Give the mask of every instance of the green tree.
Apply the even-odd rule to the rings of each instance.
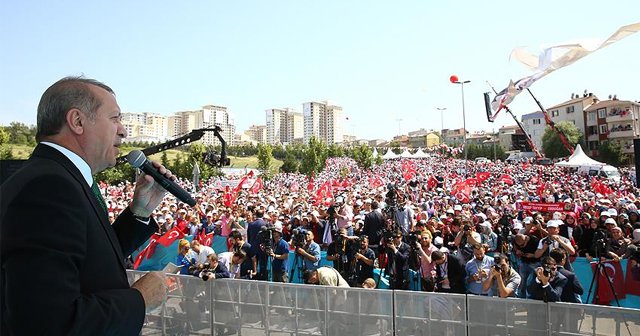
[[[334,143],[329,146],[328,145],[327,157],[331,158],[332,157],[343,157],[344,155],[343,148]]]
[[[0,127],[0,146],[8,143],[9,139],[9,133],[5,131],[4,127]]]
[[[204,160],[205,157],[208,152],[208,147],[201,143],[192,143],[189,149],[189,160],[188,160],[191,165],[191,170],[189,173],[189,177],[191,181],[193,178],[193,171],[194,163],[197,163],[200,169],[200,179],[205,181],[211,177],[219,174],[219,170],[217,168],[205,163]]]
[[[547,127],[542,138],[542,145],[545,156],[549,158],[555,158],[564,157],[570,155],[569,151],[563,145],[557,133],[553,131],[550,127]],[[562,131],[566,137],[571,147],[573,147],[582,140],[582,135],[575,125],[567,121],[562,121],[555,124],[556,128]]]
[[[287,173],[293,173],[298,172],[299,166],[299,162],[291,151],[287,151],[283,164],[280,168],[282,172]]]
[[[163,166],[168,167],[170,166],[170,161],[169,163],[167,152],[163,150],[160,161]]]
[[[372,151],[370,147],[366,145],[361,145],[354,148],[352,153],[352,157],[358,164],[361,168],[368,169],[372,167],[373,163],[373,158]]]
[[[314,137],[312,137],[309,142],[308,146],[304,152],[301,166],[300,167],[300,171],[305,174],[309,175],[313,172],[320,172],[324,167],[327,155],[327,151],[326,146],[323,142],[319,141]]]
[[[262,170],[265,174],[269,174],[273,161],[272,148],[270,145],[258,144],[258,151],[257,155],[258,161],[258,169]]]
[[[601,161],[614,166],[621,166],[626,165],[629,161],[629,157],[623,151],[621,146],[618,142],[614,141],[602,141],[598,147],[598,159]]]
[[[15,158],[13,154],[13,150],[12,146],[7,145],[3,145],[1,146],[0,147],[0,160],[11,160]]]
[[[9,143],[21,145],[35,145],[35,127],[31,128],[25,124],[18,122],[11,122],[9,126],[5,130],[9,133]]]

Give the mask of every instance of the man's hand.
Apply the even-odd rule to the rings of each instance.
[[[132,204],[131,202],[130,209],[134,215],[142,217],[149,217],[151,214],[157,207],[163,199],[167,192],[159,183],[156,183],[152,177],[144,173],[143,173],[137,178]],[[170,171],[160,164],[160,163],[152,161],[153,166],[157,168],[160,173],[170,179],[175,180],[175,178]]]
[[[536,270],[536,274],[538,278],[541,282],[543,286],[547,285],[549,283],[550,277],[550,276],[548,277],[544,275],[544,271],[542,267],[538,267]]]
[[[354,256],[356,260],[359,260],[364,257],[362,254],[356,252]]]
[[[167,283],[167,278],[165,274],[159,271],[149,272],[135,282],[131,287],[139,291],[142,295],[145,303],[145,307],[147,312],[156,308],[166,301],[168,288]]]

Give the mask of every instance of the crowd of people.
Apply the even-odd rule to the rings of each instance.
[[[236,278],[288,282],[297,276],[308,283],[369,288],[381,287],[380,280],[393,289],[418,288],[429,291],[537,299],[551,301],[579,302],[584,289],[572,271],[572,260],[577,256],[618,261],[627,257],[634,267],[638,262],[637,247],[640,243],[640,196],[627,171],[622,168],[622,179],[617,182],[581,175],[572,170],[526,163],[476,162],[437,157],[417,160],[391,160],[365,171],[349,158],[330,158],[322,172],[310,178],[301,174],[278,174],[265,182],[260,191],[243,184],[233,190],[222,187],[224,181],[240,181],[245,176],[230,176],[212,179],[196,187],[185,181],[180,182],[196,196],[197,204],[193,208],[168,196],[153,214],[161,234],[180,226],[193,237],[213,233],[227,239],[227,251],[214,251],[197,240],[180,240],[177,262],[183,266],[181,272],[207,278]],[[133,185],[125,184],[102,187],[111,218],[115,218],[132,196]],[[322,250],[334,267],[320,267]]]

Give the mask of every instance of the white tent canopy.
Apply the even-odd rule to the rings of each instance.
[[[413,158],[413,155],[409,152],[408,148],[404,148],[406,149],[400,154],[400,157],[405,158]]]
[[[587,156],[584,152],[579,144],[577,144],[573,154],[565,161],[562,161],[555,164],[555,166],[564,167],[579,167],[588,166],[599,167],[604,166],[607,164],[595,160]]]
[[[384,154],[382,158],[385,160],[398,158],[398,156],[389,148],[385,154]]]
[[[430,157],[421,149],[423,148],[419,148],[413,155],[413,158],[419,159],[424,158]]]
[[[372,154],[373,158],[377,158],[379,155],[377,151],[377,148],[374,147]]]

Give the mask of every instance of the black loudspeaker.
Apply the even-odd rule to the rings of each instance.
[[[494,122],[494,120],[492,116],[491,101],[490,97],[488,92],[485,92],[484,95],[485,111],[486,109],[487,120],[490,122]]]
[[[640,138],[636,139],[634,139],[634,159],[635,163],[636,179],[636,186],[640,188]]]

